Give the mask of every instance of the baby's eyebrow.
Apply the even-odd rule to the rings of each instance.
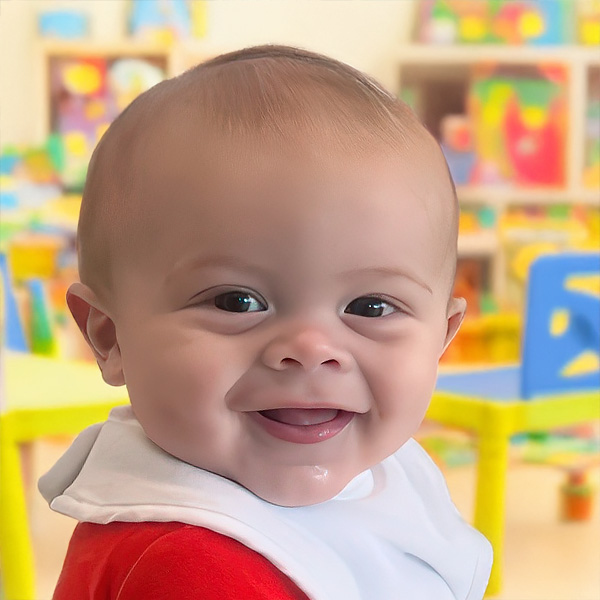
[[[348,270],[341,273],[343,277],[350,275],[367,275],[371,274],[381,276],[408,279],[412,281],[424,289],[430,294],[434,294],[432,290],[427,284],[414,274],[392,267],[379,266],[375,267],[368,267]]]
[[[169,279],[175,276],[179,273],[186,270],[197,270],[205,268],[231,268],[240,271],[251,271],[264,275],[268,274],[268,270],[257,264],[248,262],[238,257],[225,255],[202,255],[194,258],[178,261],[174,266],[167,277]]]

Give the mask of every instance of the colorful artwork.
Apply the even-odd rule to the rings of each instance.
[[[509,184],[521,186],[563,186],[565,182],[565,166],[564,149],[566,145],[566,75],[562,67],[540,67],[536,69],[504,74],[500,70],[476,69],[471,84],[467,101],[474,129],[474,144],[477,160],[471,182],[478,184]]]
[[[420,42],[437,44],[474,43],[534,44],[539,45],[568,43],[574,38],[573,9],[571,0],[421,0],[417,37]]]
[[[600,45],[600,0],[579,0],[578,5],[579,12],[578,27],[578,41],[585,45],[596,46]]]
[[[60,165],[61,182],[68,191],[81,191],[84,182],[87,166],[93,149],[114,118],[139,94],[164,79],[165,73],[164,66],[153,59],[129,58],[111,59],[90,56],[78,58],[51,58],[50,69],[51,101],[51,129],[55,135],[51,138],[53,154]]]
[[[131,35],[136,38],[151,42],[168,44],[178,39],[193,37],[202,37],[205,32],[206,21],[205,16],[205,2],[200,0],[131,0],[131,5],[129,22]]]

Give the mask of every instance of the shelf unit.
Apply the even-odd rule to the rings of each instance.
[[[218,48],[194,41],[182,42],[172,46],[129,40],[109,42],[80,41],[39,40],[35,52],[38,59],[35,63],[34,74],[37,85],[38,97],[42,99],[38,112],[40,116],[37,125],[37,138],[43,141],[51,131],[50,88],[51,61],[60,58],[103,58],[107,59],[134,58],[148,59],[153,62],[158,62],[164,65],[165,75],[169,77],[176,76],[188,68],[221,52]]]
[[[435,98],[436,108],[442,114],[465,113],[464,96],[460,97],[460,89],[466,90],[473,67],[480,65],[500,65],[518,68],[543,65],[560,65],[567,74],[567,141],[565,150],[566,170],[565,184],[561,187],[519,187],[508,185],[457,186],[459,201],[463,207],[488,206],[495,210],[497,223],[507,208],[518,206],[534,206],[581,205],[594,209],[600,206],[600,189],[586,188],[583,183],[585,134],[585,110],[588,100],[588,90],[592,78],[600,78],[600,54],[596,48],[570,45],[549,47],[489,45],[436,45],[408,44],[399,47],[395,57],[395,90],[401,94],[405,87],[410,86],[419,90],[419,96],[436,93],[435,86],[445,86],[449,93]],[[459,258],[478,257],[489,262],[490,292],[501,301],[505,298],[506,260],[498,231],[488,230],[473,234],[461,235],[459,242]],[[421,114],[425,124],[436,134],[436,124],[432,124]]]

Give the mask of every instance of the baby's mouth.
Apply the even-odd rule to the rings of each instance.
[[[280,408],[248,413],[251,418],[270,436],[288,442],[300,444],[313,444],[326,441],[337,435],[347,427],[357,414],[353,412],[329,408]]]
[[[298,408],[282,408],[280,409],[275,409],[260,411],[260,414],[270,420],[289,425],[302,426],[318,425],[332,421],[337,417],[340,411],[335,409],[316,408],[312,409]]]

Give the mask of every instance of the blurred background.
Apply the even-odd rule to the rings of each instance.
[[[20,408],[25,380],[36,379],[37,363],[12,363],[14,352],[47,359],[58,374],[66,362],[96,366],[66,308],[66,287],[77,278],[75,234],[81,192],[91,151],[112,120],[140,93],[155,84],[221,52],[261,43],[290,44],[325,53],[367,72],[411,105],[442,146],[457,186],[461,208],[458,269],[455,292],[469,301],[468,318],[441,363],[448,373],[521,364],[530,266],[539,256],[575,251],[597,254],[600,245],[600,2],[596,0],[270,0],[0,0],[0,260],[4,398],[0,403],[0,417]],[[547,423],[513,437],[504,459],[509,468],[500,488],[502,516],[497,552],[503,571],[495,573],[491,595],[506,600],[600,600],[600,523],[597,488],[600,483],[598,421],[588,396],[577,423],[548,418]],[[57,430],[19,440],[21,471],[5,471],[0,490],[24,484],[28,525],[33,541],[38,599],[50,598],[74,523],[50,512],[38,496],[33,482],[64,450],[71,438]],[[478,464],[479,434],[433,410],[418,437],[444,471],[455,501],[467,519],[472,521],[487,481]],[[596,332],[578,368],[589,374],[598,372],[598,337]],[[0,568],[9,573],[6,564],[8,524],[0,532]],[[600,299],[600,279],[586,284],[589,298]],[[87,391],[64,379],[62,385],[83,397]],[[0,523],[11,521],[6,501]],[[47,392],[41,379],[38,383],[41,401]]]

